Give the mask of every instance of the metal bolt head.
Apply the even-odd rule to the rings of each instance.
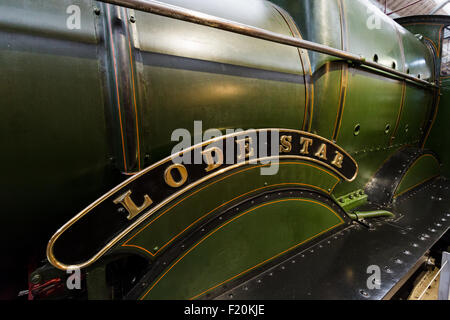
[[[384,269],[385,272],[390,274],[394,272],[387,266],[385,266]]]
[[[130,16],[130,21],[131,23],[135,23],[136,21],[135,17],[134,16]]]
[[[360,290],[360,294],[365,297],[367,297],[365,298],[369,297],[369,295],[366,291],[362,290]]]

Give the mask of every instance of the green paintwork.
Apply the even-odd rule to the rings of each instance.
[[[443,25],[438,23],[429,22],[427,23],[408,23],[401,26],[406,29],[413,34],[418,36],[422,36],[426,38],[432,42],[434,47],[440,57],[441,51],[441,29]]]
[[[1,182],[2,198],[2,210],[1,225],[9,232],[1,232],[0,240],[2,253],[9,258],[3,260],[0,271],[13,281],[16,276],[26,280],[28,260],[34,255],[39,256],[39,262],[44,256],[46,243],[53,232],[80,210],[116,184],[118,180],[108,159],[111,157],[105,116],[102,81],[97,53],[98,43],[93,16],[90,12],[90,2],[83,1],[79,4],[82,10],[81,20],[84,28],[77,33],[66,28],[65,10],[72,1],[35,1],[13,0],[0,2],[0,120],[0,144],[2,152],[0,164],[3,169]],[[26,282],[20,284],[21,288],[26,288]]]
[[[395,192],[394,196],[398,196],[418,185],[440,174],[440,165],[437,159],[433,155],[427,154],[418,158],[412,165],[405,174]]]
[[[364,211],[366,212],[358,211],[353,212],[355,213],[350,213],[349,215],[353,220],[366,219],[384,217],[394,218],[395,216],[394,214],[388,211],[384,210],[378,210],[374,211]]]
[[[141,12],[133,12],[136,22],[128,24],[132,51],[137,119],[127,119],[125,128],[132,128],[135,120],[140,133],[125,131],[124,135],[140,137],[138,154],[123,151],[114,88],[112,84],[111,53],[107,47],[109,36],[105,34],[105,6],[91,0],[3,0],[0,5],[0,63],[1,127],[3,211],[2,224],[15,232],[2,233],[1,243],[9,244],[0,249],[7,256],[11,256],[0,271],[9,274],[13,270],[25,275],[27,260],[34,252],[40,259],[44,257],[46,241],[61,225],[124,178],[123,152],[130,158],[139,158],[148,166],[169,155],[176,142],[171,141],[172,132],[179,127],[193,132],[194,121],[202,120],[204,131],[210,128],[220,129],[283,128],[300,129],[304,126],[306,98],[304,71],[298,49]],[[416,85],[407,84],[403,108],[401,108],[403,82],[322,54],[309,52],[314,93],[310,131],[331,140],[336,126],[340,127],[336,142],[351,154],[359,163],[359,174],[355,181],[338,183],[331,196],[337,198],[363,188],[388,157],[405,145],[416,145],[421,138],[432,108],[433,92]],[[376,53],[380,63],[414,74],[433,82],[432,57],[427,47],[412,34],[429,30],[423,26],[407,27],[412,33],[394,23],[365,0],[274,0],[292,15],[304,39],[363,55],[370,61]],[[312,185],[329,192],[338,180],[323,171],[306,167],[301,170],[283,165],[278,177],[261,177],[256,170],[233,176],[194,195],[154,222],[150,230],[135,237],[132,243],[150,250],[163,245],[207,212],[240,195],[268,184],[295,183]],[[166,2],[290,36],[292,32],[283,17],[269,2],[261,0],[170,0]],[[255,254],[232,265],[236,270],[290,244],[326,227],[328,223],[318,224],[313,214],[319,207],[309,206],[302,215],[300,233],[278,241],[274,232],[266,252],[257,253],[262,247],[255,241]],[[435,151],[444,162],[444,173],[450,173],[450,149],[444,136],[448,135],[448,89],[443,88],[439,113],[426,146]],[[67,7],[73,4],[80,6],[81,30],[67,29]],[[218,267],[213,278],[201,279],[189,289],[194,294],[210,282],[226,276],[229,271]],[[262,220],[254,225],[282,231],[289,227],[281,214],[278,221]],[[405,181],[428,176],[427,169],[421,163]],[[381,19],[381,28],[369,28],[366,21],[374,15]],[[249,216],[269,216],[278,209],[273,206]],[[203,256],[221,251],[208,249],[214,242],[202,243]],[[114,247],[111,253],[126,249],[134,253],[143,251],[134,247]],[[439,37],[434,28],[429,36],[439,47]],[[190,297],[185,288],[175,293],[177,297]],[[123,84],[120,94],[131,94],[129,86]],[[342,79],[342,70],[348,65],[348,79]],[[346,94],[341,95],[341,83],[347,83]],[[165,297],[169,292],[162,288],[157,297]],[[359,123],[361,132],[354,136],[354,128]],[[224,233],[224,238],[214,245],[233,237]],[[99,15],[94,14],[94,6],[101,8]],[[309,70],[309,61],[303,61],[304,68]],[[240,222],[234,231],[247,224]],[[180,279],[176,275],[166,283]],[[191,266],[200,264],[193,258]],[[388,123],[391,131],[384,132]]]
[[[312,238],[316,237],[325,231],[343,224],[342,219],[328,207],[307,199],[290,199],[279,202],[267,203],[244,212],[217,229],[207,235],[171,266],[155,284],[151,286],[151,290],[144,299],[187,299],[196,297],[200,294],[236,276],[264,263]]]
[[[323,76],[320,70],[316,73],[321,76],[314,77],[314,101],[315,106],[314,111],[314,115],[312,125],[312,129],[313,133],[318,134],[328,139],[332,140],[333,136],[334,126],[339,107],[340,87],[339,85],[341,81],[341,73],[342,63],[336,63],[328,64],[323,66],[324,71]]]
[[[137,228],[136,232],[130,234],[131,240],[125,241],[125,245],[136,248],[143,248],[149,256],[159,253],[161,249],[166,247],[167,243],[175,237],[181,237],[187,226],[196,225],[206,218],[210,216],[225,205],[242,201],[252,195],[276,188],[302,187],[311,188],[323,193],[329,193],[340,180],[334,175],[314,164],[296,161],[286,161],[280,163],[278,174],[265,176],[260,173],[261,166],[254,166],[237,169],[233,172],[227,173],[212,181],[208,181],[189,194],[174,201],[154,214],[154,219]]]
[[[287,11],[295,21],[303,38],[318,43],[325,44],[331,47],[340,49],[342,48],[341,41],[342,36],[340,31],[341,21],[339,11],[339,5],[337,0],[308,0],[304,1],[282,0],[271,1]],[[308,52],[311,62],[312,72],[315,73],[328,62],[337,60],[337,58],[330,57],[320,53],[312,52]]]
[[[338,198],[337,201],[340,206],[347,212],[349,212],[353,209],[361,206],[367,203],[368,196],[364,193],[364,190],[360,189],[362,190],[357,190],[348,194]]]
[[[341,183],[332,195],[339,197],[365,186],[376,171],[390,155],[403,146],[417,144],[424,130],[425,121],[431,109],[432,92],[407,83],[403,109],[401,113],[402,82],[355,69],[350,67],[342,122],[336,142],[349,152],[359,163],[360,173],[353,183]],[[366,1],[344,0],[342,6],[347,27],[347,33],[341,37],[340,32],[335,31],[341,29],[339,9],[339,1],[301,1],[300,6],[297,1],[273,1],[284,8],[292,15],[305,39],[329,45],[336,48],[343,48],[342,43],[350,51],[370,59],[377,55],[379,63],[389,66],[395,61],[397,70],[409,70],[411,74],[418,74],[432,81],[432,56],[415,36],[383,15]],[[341,77],[341,68],[334,58],[310,52],[314,82],[314,116],[312,122],[312,132],[331,139],[338,114]],[[380,28],[369,29],[367,22],[374,15],[380,20]],[[362,129],[356,137],[353,130],[358,123]],[[394,139],[391,139],[398,121],[399,125]],[[401,38],[404,54],[398,43]],[[385,133],[386,125],[390,125],[390,131]]]
[[[402,52],[398,40],[395,22],[385,15],[376,15],[378,19],[371,19],[372,15],[379,11],[375,9],[373,5],[368,6],[366,0],[342,0],[345,14],[345,18],[347,26],[347,34],[344,38],[348,43],[348,50],[353,53],[362,55],[368,60],[373,60],[374,56],[378,55],[378,62],[383,65],[391,67],[394,62],[397,70],[403,70]]]
[[[431,111],[433,101],[432,97],[422,90],[412,85],[406,85],[404,105],[398,125],[397,131],[392,140],[394,144],[404,145],[413,142],[419,142],[423,135],[427,117]],[[394,124],[390,133],[394,134]]]
[[[394,125],[396,120],[401,98],[401,84],[397,81],[385,79],[380,76],[359,73],[350,71],[349,78],[349,89],[346,100],[341,127],[337,140],[340,145],[347,146],[346,149],[350,152],[360,152],[369,148],[388,147],[389,135],[385,133],[386,124]],[[364,91],[368,86],[375,89],[370,96],[366,95],[362,95],[357,92]],[[360,126],[360,133],[355,136],[354,127],[359,124]],[[371,117],[370,114],[377,114],[377,117]],[[383,94],[378,94],[378,92],[383,92]]]
[[[449,131],[448,120],[450,117],[450,109],[447,107],[450,103],[450,79],[447,77],[441,77],[440,80],[441,84],[439,105],[438,106],[438,111],[431,131],[426,142],[425,147],[437,153],[442,163],[442,174],[446,176],[450,176],[450,146],[449,139],[442,137],[449,137]],[[411,32],[420,35],[432,42],[435,49],[438,53],[440,58],[442,54],[442,29],[444,25],[443,23],[431,22],[425,22],[421,23],[411,23],[403,25]],[[438,58],[438,66],[440,69],[440,61]]]
[[[435,70],[424,68],[424,64],[429,66],[433,65],[433,57],[427,47],[419,44],[420,43],[415,36],[413,37],[409,31],[402,26],[397,25],[398,31],[401,35],[405,58],[407,62],[405,65],[404,71],[412,75],[417,76],[420,74],[421,78],[427,78],[431,81],[435,80],[433,75],[429,72]],[[412,63],[420,60],[422,60],[422,63]],[[438,41],[434,43],[439,43]]]
[[[174,129],[183,128],[188,129],[193,134],[193,121],[203,120],[203,130],[215,128],[224,131],[229,128],[269,128],[276,127],[301,129],[303,121],[305,98],[303,84],[226,74],[233,71],[228,65],[260,69],[297,76],[297,81],[303,82],[303,73],[298,52],[295,48],[283,46],[222,31],[162,17],[154,16],[150,20],[147,13],[136,12],[136,17],[140,48],[143,64],[141,74],[149,102],[142,105],[145,143],[144,149],[152,163],[168,155],[175,143],[171,142],[171,136]],[[257,0],[244,1],[234,0],[222,3],[218,1],[211,2],[202,0],[190,1],[173,0],[166,2],[239,22],[255,26],[286,35],[291,35],[289,28],[282,18],[268,3]],[[153,66],[155,58],[149,56],[149,52],[170,55],[175,61],[179,57],[192,59],[193,69],[179,68],[172,66]],[[160,60],[168,59],[165,55]]]

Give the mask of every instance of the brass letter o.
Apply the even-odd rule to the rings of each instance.
[[[166,169],[164,173],[164,178],[166,183],[170,186],[176,188],[181,186],[187,181],[188,175],[187,171],[184,165],[180,164],[173,164]],[[180,181],[175,181],[171,173],[173,169],[177,169],[181,177]]]

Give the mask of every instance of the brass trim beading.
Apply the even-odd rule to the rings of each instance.
[[[152,165],[131,177],[102,196],[71,219],[54,234],[49,241],[46,252],[49,262],[58,269],[65,270],[73,268],[83,268],[88,266],[97,260],[113,246],[136,227],[165,205],[196,186],[212,178],[234,169],[254,162],[254,159],[235,164],[217,171],[194,182],[160,202],[154,207],[137,218],[136,221],[129,226],[107,244],[90,259],[82,263],[75,265],[67,265],[57,260],[54,254],[53,249],[54,244],[61,234],[72,226],[76,222],[92,210],[101,203],[108,199],[118,191],[145,174],[154,169],[173,160],[175,158],[193,150],[209,145],[217,141],[241,135],[243,136],[263,131],[275,131],[290,132],[313,137],[326,142],[334,146],[355,164],[355,175],[350,179],[347,178],[335,168],[321,161],[305,156],[291,156],[293,155],[269,157],[256,159],[256,161],[264,161],[280,159],[294,159],[305,160],[317,163],[336,173],[341,177],[350,182],[356,178],[359,170],[358,163],[344,150],[331,141],[320,136],[310,133],[297,130],[287,129],[260,129],[234,133],[215,138],[188,148],[170,156]]]

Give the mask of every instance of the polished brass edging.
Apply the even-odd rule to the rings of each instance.
[[[64,270],[76,267],[79,268],[85,268],[97,260],[121,239],[155,212],[168,203],[194,187],[214,177],[239,167],[258,161],[265,161],[281,159],[295,159],[311,161],[319,164],[329,169],[350,182],[356,178],[359,168],[357,162],[344,150],[331,141],[320,136],[306,132],[289,129],[260,129],[234,133],[215,138],[188,148],[170,156],[154,164],[134,175],[102,196],[71,219],[52,236],[47,246],[46,254],[50,263],[57,268]],[[355,175],[350,179],[346,178],[343,174],[328,164],[318,160],[303,156],[277,156],[262,158],[254,160],[244,161],[217,171],[194,182],[177,192],[173,194],[139,217],[129,226],[113,239],[90,259],[82,263],[75,265],[67,265],[58,261],[54,255],[53,246],[62,233],[68,229],[76,222],[104,201],[121,189],[140,177],[159,166],[169,162],[185,153],[211,144],[217,141],[241,135],[243,136],[262,131],[274,131],[289,132],[311,136],[317,139],[326,141],[330,144],[335,146],[338,150],[350,159],[355,165]]]

